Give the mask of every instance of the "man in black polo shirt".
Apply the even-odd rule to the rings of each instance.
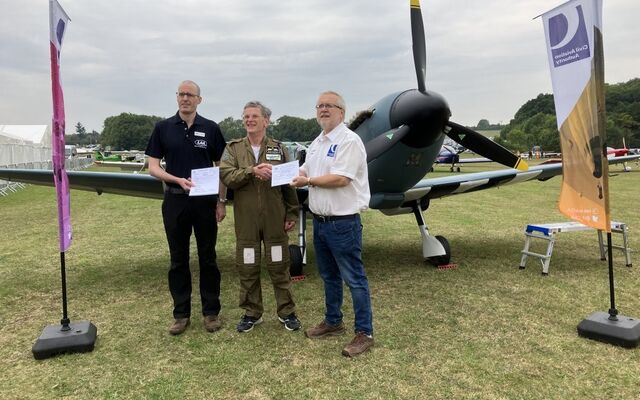
[[[216,123],[197,114],[197,106],[202,102],[199,85],[192,81],[183,81],[176,92],[179,109],[174,116],[159,122],[155,125],[145,153],[149,158],[149,171],[151,175],[163,181],[165,188],[164,200],[162,204],[162,215],[169,248],[171,261],[168,275],[169,287],[174,304],[173,316],[175,320],[169,329],[169,334],[178,335],[185,331],[190,322],[191,310],[191,275],[189,267],[189,255],[190,237],[193,229],[196,238],[200,273],[200,293],[206,331],[213,332],[220,328],[222,322],[218,317],[220,309],[220,274],[216,261],[217,224],[225,218],[226,189],[221,183],[219,196],[197,196],[189,197],[188,193],[193,184],[190,179],[192,169],[211,167],[219,162],[225,146],[225,142],[220,129]],[[160,162],[163,157],[166,163],[166,170],[161,167]]]

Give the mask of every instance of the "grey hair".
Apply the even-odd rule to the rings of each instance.
[[[336,96],[338,100],[337,101],[337,105],[342,109],[346,116],[346,105],[343,97],[338,93],[334,91],[325,91],[321,93],[320,93],[319,97],[320,96],[328,94]]]
[[[269,119],[272,113],[270,109],[259,101],[250,101],[245,104],[243,110],[249,108],[259,108],[264,118]]]
[[[181,82],[179,86],[180,86],[184,84],[189,84],[194,85],[197,91],[197,95],[200,96],[201,92],[201,90],[198,84],[193,81],[189,80],[185,80]]]

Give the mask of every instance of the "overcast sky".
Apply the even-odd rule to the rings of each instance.
[[[175,93],[180,80],[191,79],[201,84],[203,100],[198,112],[216,121],[232,116],[239,119],[244,103],[256,98],[272,108],[275,118],[286,115],[310,118],[316,115],[313,107],[319,92],[329,89],[341,92],[347,101],[347,118],[392,92],[417,87],[411,50],[409,0],[297,0],[58,0],[72,20],[65,35],[61,58],[61,73],[66,107],[67,133],[74,133],[75,123],[80,122],[89,130],[102,131],[104,118],[126,112],[166,117],[176,113]],[[557,0],[425,0],[421,2],[427,41],[427,88],[446,97],[455,122],[473,126],[484,117],[492,123],[508,123],[522,103],[540,94],[551,92],[541,19],[532,18],[562,3]],[[0,124],[50,124],[52,112],[50,74],[48,0],[0,1],[2,13],[0,27],[0,87]],[[640,0],[604,0],[603,22],[606,82],[616,83],[640,76]]]

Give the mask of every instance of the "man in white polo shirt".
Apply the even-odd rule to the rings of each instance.
[[[308,147],[305,163],[300,168],[301,175],[293,179],[292,186],[298,187],[309,186],[309,207],[313,215],[314,246],[319,273],[324,282],[326,307],[324,320],[318,325],[305,331],[305,335],[311,339],[344,334],[345,330],[341,308],[343,300],[343,280],[351,291],[355,317],[355,338],[343,348],[342,354],[351,357],[365,352],[374,345],[370,293],[361,255],[362,241],[362,225],[359,213],[368,207],[370,195],[365,147],[360,137],[344,125],[345,111],[345,102],[338,93],[329,91],[321,93],[316,104],[317,120],[323,131]]]

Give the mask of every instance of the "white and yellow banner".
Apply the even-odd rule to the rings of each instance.
[[[562,213],[579,222],[601,230],[610,231],[609,195],[608,190],[608,166],[606,150],[603,44],[602,39],[602,0],[571,0],[547,12],[542,15],[554,96],[555,106],[561,146],[563,165],[563,182],[560,195],[559,208]]]

